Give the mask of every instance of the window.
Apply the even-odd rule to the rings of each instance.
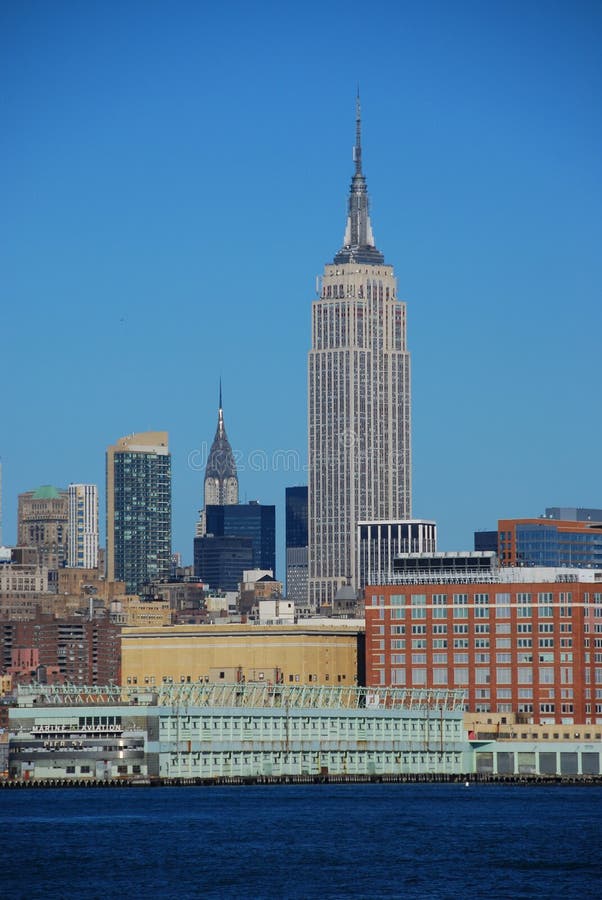
[[[541,667],[539,670],[539,684],[554,684],[554,669],[550,667]]]
[[[498,593],[495,595],[496,615],[497,618],[510,618],[511,613],[510,606],[510,593]]]
[[[433,608],[432,615],[433,619],[443,619],[447,618],[447,595],[443,594],[435,594],[432,598]]]
[[[468,594],[453,594],[453,616],[455,619],[468,618]]]
[[[412,669],[412,684],[417,686],[421,686],[426,685],[426,676],[427,674],[426,669]]]
[[[454,684],[459,685],[464,685],[468,684],[468,668],[454,668]]]
[[[433,685],[447,685],[447,668],[433,668]]]
[[[496,680],[497,684],[511,684],[511,668],[497,668],[496,673]]]
[[[553,594],[549,592],[538,594],[538,609],[539,617],[553,617]]]
[[[489,618],[489,598],[488,594],[478,593],[474,595],[474,618]]]
[[[411,599],[412,611],[412,619],[426,619],[426,595],[413,595]]]

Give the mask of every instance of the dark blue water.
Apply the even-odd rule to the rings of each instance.
[[[9,898],[245,898],[518,898],[593,898],[601,896],[602,788],[435,785],[312,785],[138,789],[24,790],[0,791],[0,826],[4,848],[0,882],[1,897]]]

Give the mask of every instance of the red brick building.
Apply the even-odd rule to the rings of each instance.
[[[74,684],[87,685],[120,683],[121,655],[121,628],[105,619],[95,619],[91,621],[75,616],[57,619],[39,613],[35,619],[22,622],[0,622],[0,672],[10,672],[16,651],[21,651],[17,656],[24,657],[27,650],[38,662],[39,666],[57,669],[63,680]]]
[[[466,688],[467,695],[466,710],[472,712],[516,713],[535,723],[602,723],[602,583],[593,580],[602,573],[549,570],[499,570],[499,579],[463,584],[459,578],[447,583],[407,584],[366,587],[366,685]],[[526,581],[531,576],[542,580]]]

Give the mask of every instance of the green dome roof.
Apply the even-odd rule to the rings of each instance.
[[[38,488],[33,494],[33,499],[55,499],[60,497],[60,493],[58,489],[51,485],[43,485]]]

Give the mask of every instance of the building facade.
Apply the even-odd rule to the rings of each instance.
[[[300,606],[306,607],[308,598],[308,490],[307,485],[286,488],[285,495],[285,516],[286,572],[286,592],[289,599]]]
[[[466,690],[466,711],[517,714],[524,721],[543,724],[602,723],[602,572],[553,569],[516,569],[481,572],[436,572],[398,574],[399,583],[366,588],[366,677],[368,686],[451,687]]]
[[[419,554],[437,552],[437,527],[435,521],[425,520],[407,520],[392,522],[383,521],[359,522],[357,530],[359,578],[358,586],[361,590],[379,576],[390,577],[393,572],[395,559],[405,553]]]
[[[244,567],[270,570],[275,575],[275,506],[261,504],[256,501],[251,501],[247,504],[227,505],[207,505],[205,509],[207,534],[217,537],[228,537],[247,538],[251,540],[253,552],[252,564]]]
[[[360,521],[409,519],[411,515],[410,385],[410,358],[406,344],[406,304],[398,298],[395,274],[376,247],[370,221],[366,181],[362,169],[359,97],[356,120],[355,167],[349,196],[347,224],[343,244],[332,264],[326,264],[317,299],[312,306],[312,337],[308,363],[309,561],[309,603],[314,607],[331,603],[340,586],[358,583],[356,528]]]
[[[201,579],[211,590],[228,591],[238,591],[244,570],[252,568],[254,555],[252,538],[248,537],[207,535],[194,538],[194,570],[195,576]]]
[[[77,568],[96,569],[98,565],[99,531],[98,500],[98,487],[93,484],[70,484],[68,488],[68,501],[69,505],[68,524],[68,566]]]
[[[168,434],[164,432],[145,432],[122,438],[107,450],[106,468],[107,490],[107,577],[109,581],[124,581],[128,594],[138,593],[146,583],[169,578],[171,550],[171,459],[168,447]]]
[[[520,779],[557,782],[558,776],[571,782],[598,780],[602,770],[601,728],[557,729],[517,726],[504,716],[501,721],[472,722],[462,715],[462,692],[389,689],[333,688],[240,683],[163,685],[156,691],[125,690],[117,687],[20,686],[17,706],[10,709],[6,725],[9,734],[7,766],[11,780],[39,782],[51,781],[98,782],[180,780],[206,783],[216,779],[285,779],[295,777],[337,781],[365,779],[409,780]]]
[[[425,774],[448,776],[469,770],[472,756],[463,725],[460,693],[451,691],[422,692],[365,690],[357,687],[335,688],[240,683],[163,685],[155,692],[117,691],[111,688],[81,691],[64,688],[20,688],[19,706],[9,711],[10,732],[9,765],[11,777],[26,780],[69,778],[75,780],[134,779],[142,775],[165,779],[270,776],[353,776]]]
[[[122,640],[122,682],[124,686],[149,686],[167,683],[192,683],[220,681],[278,681],[284,684],[354,685],[363,683],[363,628],[341,625],[315,625],[304,623],[299,625],[262,627],[257,625],[181,625],[157,629],[124,629]]]
[[[503,566],[562,566],[571,567],[602,568],[602,523],[598,522],[567,520],[557,520],[540,518],[502,519],[498,521],[498,555]]]
[[[38,562],[52,571],[66,564],[68,549],[68,524],[69,508],[67,491],[45,484],[34,491],[22,493],[18,497],[18,517],[17,530],[19,547],[37,548],[38,553]]]
[[[45,668],[56,668],[64,681],[80,685],[91,684],[120,683],[120,652],[121,628],[111,623],[108,616],[102,618],[89,620],[80,615],[57,618],[52,614],[39,613],[29,621],[0,622],[0,660],[5,671],[10,665],[13,651],[19,648],[38,651],[39,665]]]

